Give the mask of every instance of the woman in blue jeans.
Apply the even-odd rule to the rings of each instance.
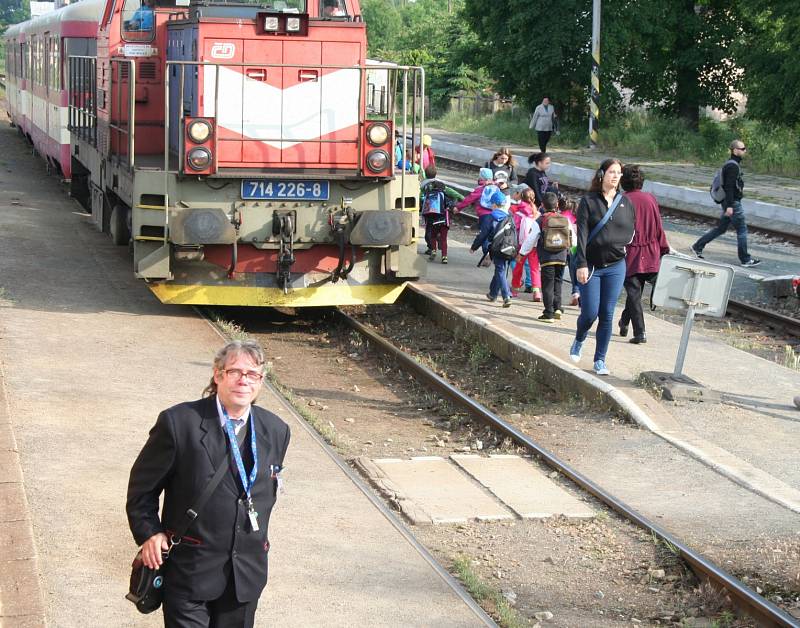
[[[621,163],[614,158],[603,161],[593,178],[589,191],[581,200],[577,210],[577,248],[575,254],[576,276],[580,293],[581,312],[578,319],[575,339],[570,350],[570,357],[576,364],[581,358],[583,345],[594,322],[599,319],[596,334],[596,344],[594,358],[594,370],[599,375],[609,375],[610,371],[606,364],[606,356],[613,328],[614,309],[622,289],[626,273],[625,257],[627,244],[631,243],[634,233],[635,215],[633,206],[618,190],[621,174]]]

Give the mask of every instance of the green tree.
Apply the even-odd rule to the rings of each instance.
[[[744,71],[744,89],[747,96],[747,109],[750,116],[778,123],[793,125],[800,124],[800,92],[797,88],[800,83],[800,62],[796,53],[800,48],[800,3],[781,0],[750,0],[743,8],[748,31],[741,41],[737,56]]]
[[[368,55],[373,58],[388,58],[396,48],[399,34],[402,27],[402,21],[400,13],[392,0],[363,0],[361,4],[363,18],[367,27],[368,49]]]
[[[30,18],[30,3],[23,0],[0,0],[0,33],[4,33],[8,26],[24,21]]]
[[[742,16],[738,3],[727,0],[664,0],[658,2],[636,0],[623,6],[615,6],[609,18],[615,21],[610,27],[611,48],[621,85],[632,89],[632,103],[654,106],[666,113],[682,117],[697,128],[700,107],[710,106],[732,113],[737,105],[731,94],[741,85],[741,72],[737,70],[734,44],[742,35]]]
[[[590,78],[591,0],[562,0],[556,5],[525,0],[510,0],[500,3],[487,3],[480,0],[465,0],[465,16],[481,43],[480,52],[472,62],[485,68],[501,94],[516,97],[531,109],[546,95],[555,103],[562,116],[584,115],[588,106],[588,90]],[[616,73],[604,53],[601,80],[601,94],[603,111],[614,108],[620,99],[612,82]]]
[[[470,63],[476,51],[480,49],[479,41],[460,13],[464,0],[418,0],[412,3],[399,4],[390,0],[364,0],[363,13],[367,26],[369,55],[407,65],[422,65],[426,71],[426,91],[435,107],[441,107],[449,95],[460,90],[473,90],[485,88],[490,84],[486,74],[480,67]]]
[[[633,104],[646,104],[685,118],[693,125],[698,123],[700,107],[707,105],[730,111],[736,106],[730,92],[738,86],[740,75],[735,69],[733,43],[741,34],[741,17],[737,3],[726,0],[627,0],[627,2],[603,2],[601,41],[601,113],[617,110],[620,100],[616,86],[630,88]],[[485,45],[486,54],[477,61],[488,69],[503,94],[518,96],[532,107],[545,93],[563,106],[586,111],[590,66],[592,0],[562,0],[556,5],[519,0],[491,4],[478,0],[466,0],[466,17]]]

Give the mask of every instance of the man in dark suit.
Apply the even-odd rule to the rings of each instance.
[[[127,516],[135,540],[141,547],[143,563],[151,568],[162,568],[165,580],[163,611],[166,628],[252,628],[259,597],[266,584],[268,569],[268,522],[276,497],[279,475],[290,438],[289,427],[277,416],[252,404],[260,391],[265,360],[260,345],[251,341],[233,341],[221,349],[215,358],[212,378],[203,399],[178,405],[161,412],[131,471],[127,499]],[[185,519],[187,510],[193,507],[221,464],[229,469],[183,537],[175,540],[172,534]],[[159,495],[164,492],[163,510],[158,517]],[[161,556],[169,550],[168,560]]]

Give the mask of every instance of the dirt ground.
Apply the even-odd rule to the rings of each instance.
[[[502,625],[612,626],[619,625],[710,625],[747,626],[749,622],[734,620],[722,597],[698,584],[669,549],[587,497],[599,514],[594,520],[573,522],[560,518],[542,520],[417,527],[412,532],[454,573],[461,564],[497,593],[517,612],[510,620],[504,615]],[[276,380],[288,388],[295,404],[348,461],[364,454],[373,458],[447,454],[464,451],[515,452],[511,444],[459,413],[438,397],[419,387],[406,373],[370,350],[359,336],[327,320],[305,321],[288,319],[282,322],[242,320],[241,324],[265,344]],[[469,347],[401,307],[369,309],[361,314],[383,332],[382,323],[396,332],[393,338],[401,344],[425,345],[430,354],[420,358],[497,412],[513,419],[519,428],[553,434],[549,448],[579,440],[586,430],[610,432],[613,439],[623,439],[630,428],[612,416],[587,409],[576,401],[561,402],[531,381],[520,392],[519,375],[478,346]],[[483,605],[497,616],[494,600],[486,599]],[[571,484],[554,476],[567,491],[577,494]],[[497,381],[509,383],[496,388]]]

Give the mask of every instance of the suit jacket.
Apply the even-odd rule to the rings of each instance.
[[[218,464],[228,464],[231,473],[226,474],[178,546],[174,546],[164,567],[166,595],[174,594],[194,600],[213,600],[222,594],[229,578],[233,575],[238,601],[247,602],[257,599],[268,581],[268,522],[276,498],[277,480],[270,472],[272,465],[282,465],[290,437],[289,427],[279,417],[257,406],[252,407],[258,457],[258,474],[251,493],[258,515],[259,531],[252,531],[249,521],[245,496],[236,466],[232,464],[228,441],[219,419],[215,395],[196,401],[179,404],[161,412],[131,470],[126,507],[130,527],[136,543],[140,545],[156,533],[175,530],[213,476]],[[242,453],[248,474],[252,466],[249,432]],[[158,516],[159,496],[164,492],[163,512]]]

